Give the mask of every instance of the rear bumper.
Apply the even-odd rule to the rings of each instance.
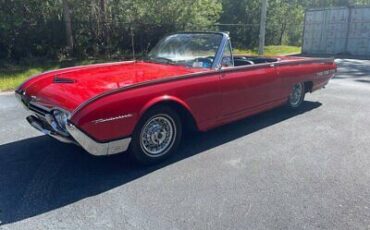
[[[328,83],[329,83],[330,79],[329,79],[322,81],[314,82],[313,88],[312,88],[311,92],[314,92],[323,88],[325,88]]]

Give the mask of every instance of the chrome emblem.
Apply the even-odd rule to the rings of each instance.
[[[99,119],[92,121],[95,125],[96,124],[102,123],[118,120],[125,119],[133,117],[133,114],[124,114],[126,115],[122,115],[115,117],[114,117],[103,119]]]

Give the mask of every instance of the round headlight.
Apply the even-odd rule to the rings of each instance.
[[[68,121],[69,114],[68,114],[65,112],[58,110],[54,110],[53,113],[54,118],[59,127],[64,131],[66,130],[66,126]]]

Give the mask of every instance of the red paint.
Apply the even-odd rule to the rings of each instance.
[[[42,99],[41,104],[49,107],[58,106],[70,111],[72,111],[83,102],[96,96],[104,92],[142,82],[165,78],[197,72],[205,71],[201,69],[186,68],[180,66],[138,62],[123,62],[119,63],[102,64],[62,69],[45,73],[33,78],[22,85],[20,89],[26,89],[27,93]],[[63,79],[70,79],[75,83],[53,83],[55,77]]]
[[[336,69],[335,62],[326,60],[283,57],[279,62],[272,64],[262,64],[239,68],[234,68],[218,71],[202,69],[188,68],[178,66],[140,62],[119,63],[70,68],[42,74],[24,83],[18,90],[25,90],[27,95],[37,97],[44,106],[52,107],[56,106],[73,112],[71,122],[98,141],[103,142],[130,136],[143,113],[152,106],[158,103],[167,102],[177,103],[187,109],[194,118],[198,129],[202,131],[270,109],[286,102],[293,85],[298,82],[309,81],[313,83],[313,91],[321,88],[334,76],[332,72],[321,75],[316,74],[329,70]],[[98,124],[91,122],[100,119],[106,119],[128,114],[133,114],[128,118]],[[69,79],[72,83],[52,83],[55,75],[64,80]]]

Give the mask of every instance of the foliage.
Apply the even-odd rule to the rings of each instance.
[[[176,1],[158,0],[51,0],[38,1],[34,0],[0,0],[0,58],[8,58],[17,60],[24,57],[41,56],[57,57],[62,58],[67,55],[66,46],[66,35],[63,17],[63,3],[67,1],[71,13],[74,44],[74,56],[86,56],[123,54],[131,49],[133,39],[135,42],[135,48],[141,51],[145,50],[156,42],[163,34],[178,30],[186,30],[195,25],[200,25],[206,27],[217,21],[221,12],[221,2],[217,0],[180,0]]]
[[[213,30],[229,31],[233,39],[233,45],[239,48],[253,48],[257,46],[258,41],[261,0],[134,0],[0,0],[0,59],[19,61],[24,58],[45,57],[53,59],[63,59],[67,57],[82,57],[97,56],[112,57],[131,54],[133,50],[137,52],[145,52],[155,44],[164,34],[176,31]],[[369,4],[369,0],[269,0],[266,41],[267,45],[301,45],[301,39],[305,9],[314,7],[345,6],[353,4]],[[73,49],[67,49],[68,36],[66,11],[70,13],[72,32],[70,37],[73,41]]]

